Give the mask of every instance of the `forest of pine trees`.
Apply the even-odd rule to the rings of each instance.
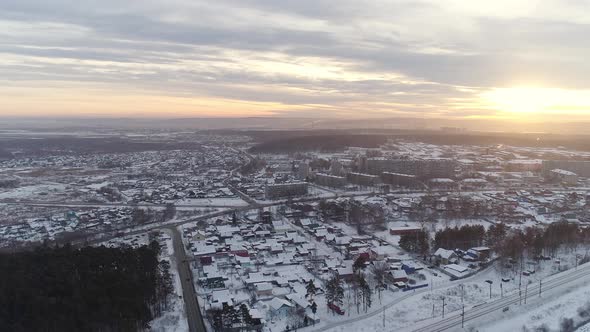
[[[61,331],[98,331],[102,332],[129,331],[139,331],[147,329],[151,321],[167,309],[169,296],[173,292],[172,280],[167,262],[158,262],[159,244],[154,241],[148,246],[143,246],[136,249],[127,248],[88,247],[76,249],[68,245],[61,247],[40,247],[32,251],[9,254],[0,254],[0,331]]]

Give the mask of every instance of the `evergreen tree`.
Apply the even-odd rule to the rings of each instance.
[[[245,326],[249,326],[253,324],[253,320],[250,314],[249,309],[246,304],[241,304],[240,307],[241,320],[242,322]]]
[[[313,281],[313,279],[310,279],[306,286],[306,292],[307,290],[306,297],[306,298],[310,298],[308,299],[312,300],[316,294],[317,290],[317,289]]]
[[[69,245],[52,248],[45,246],[32,251],[10,254],[0,254],[0,331],[132,331],[148,329],[149,322],[166,310],[172,289],[168,262],[158,262],[159,245],[155,241],[148,246],[144,246],[134,249],[129,247],[123,248],[89,247],[75,249]],[[22,308],[28,308],[25,312]]]
[[[342,307],[344,295],[344,290],[342,286],[342,281],[338,274],[336,274],[326,283],[326,300],[328,304],[332,303]]]
[[[313,303],[312,301],[311,307],[310,305],[311,310],[314,315],[317,313],[317,305],[315,301]]]

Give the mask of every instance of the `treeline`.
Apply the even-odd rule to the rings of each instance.
[[[250,313],[248,306],[246,304],[242,304],[239,306],[231,306],[224,303],[222,308],[210,309],[208,313],[214,331],[228,331],[234,329],[244,329],[248,330],[252,327],[260,327],[260,324],[259,320],[253,318]]]
[[[0,149],[0,160],[6,160],[11,159],[13,158],[13,154],[10,152],[4,149]]]
[[[240,167],[240,173],[243,175],[249,175],[259,171],[263,169],[266,165],[266,161],[263,159],[256,157],[255,158],[251,160],[246,164]]]
[[[423,255],[428,255],[430,248],[430,241],[429,234],[426,230],[421,230],[413,234],[405,234],[401,236],[398,245],[403,249],[409,252],[418,254]]]
[[[490,247],[494,247],[501,256],[517,260],[525,256],[531,258],[539,259],[541,255],[552,256],[556,254],[558,249],[563,248],[573,250],[579,245],[586,245],[590,244],[590,229],[586,228],[581,228],[578,224],[570,223],[564,221],[550,224],[545,229],[534,227],[530,227],[523,230],[513,230],[504,233],[500,232],[494,236],[489,238]]]
[[[292,137],[285,139],[280,139],[264,142],[253,147],[249,150],[254,153],[292,153],[306,151],[321,151],[323,152],[338,151],[350,146],[361,147],[374,148],[386,143],[388,136],[382,135],[317,135],[315,136]]]
[[[435,233],[434,244],[434,248],[457,249],[466,250],[470,248],[482,245],[484,242],[486,231],[484,227],[480,225],[464,225],[460,227],[446,228]]]
[[[510,229],[503,223],[494,224],[486,230],[482,225],[465,225],[461,227],[447,228],[437,231],[432,242],[434,250],[441,248],[452,250],[457,249],[466,250],[473,247],[485,245],[497,252],[501,257],[510,258],[517,260],[526,257],[536,259],[540,259],[542,255],[554,256],[558,249],[565,247],[573,250],[580,244],[590,245],[590,229],[581,227],[577,224],[564,221],[550,224],[546,227],[528,227],[524,229]],[[408,251],[421,254],[428,253],[429,241],[428,233],[423,230],[416,234],[402,235],[399,242],[400,247]]]
[[[197,150],[201,149],[201,144],[193,142],[148,141],[141,141],[122,138],[109,137],[101,138],[73,137],[43,137],[43,139],[31,139],[17,138],[0,140],[0,151],[7,153],[11,151],[20,150],[22,155],[32,155],[36,156],[55,155],[73,155],[93,153],[128,153],[148,151],[189,150]]]
[[[167,203],[164,210],[160,211],[148,208],[149,209],[137,208],[134,209],[131,218],[131,222],[134,224],[146,224],[156,222],[165,222],[174,218],[176,214],[176,206],[172,203]]]
[[[136,249],[128,248],[87,247],[76,249],[68,245],[61,247],[40,247],[33,251],[10,254],[0,254],[0,331],[61,331],[98,331],[102,332],[129,331],[141,331],[149,328],[149,322],[168,309],[170,295],[173,289],[168,262],[158,262],[159,246],[158,242],[153,242],[148,246],[143,246]]]

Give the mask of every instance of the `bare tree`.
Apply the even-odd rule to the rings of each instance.
[[[371,271],[375,280],[378,293],[378,296],[381,304],[381,293],[382,291],[385,287],[385,277],[387,273],[388,269],[388,265],[384,262],[374,262],[371,268]]]

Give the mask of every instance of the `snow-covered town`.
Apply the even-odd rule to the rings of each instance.
[[[590,28],[590,0],[214,0],[0,0],[0,332],[590,332]]]
[[[152,331],[189,331],[195,323],[210,331],[250,330],[263,331],[436,331],[468,329],[481,331],[559,329],[565,324],[584,326],[588,304],[570,293],[579,287],[589,292],[587,282],[590,271],[590,153],[562,148],[477,144],[445,145],[393,138],[373,148],[348,146],[336,152],[306,152],[288,153],[259,151],[248,135],[183,134],[165,135],[165,141],[195,142],[196,148],[142,149],[133,152],[32,154],[25,148],[11,150],[11,157],[0,161],[0,244],[5,252],[42,244],[57,245],[64,243],[136,247],[157,240],[162,248],[160,258],[168,262],[174,279],[170,310],[151,324]],[[571,306],[561,317],[542,313],[562,306]]]

